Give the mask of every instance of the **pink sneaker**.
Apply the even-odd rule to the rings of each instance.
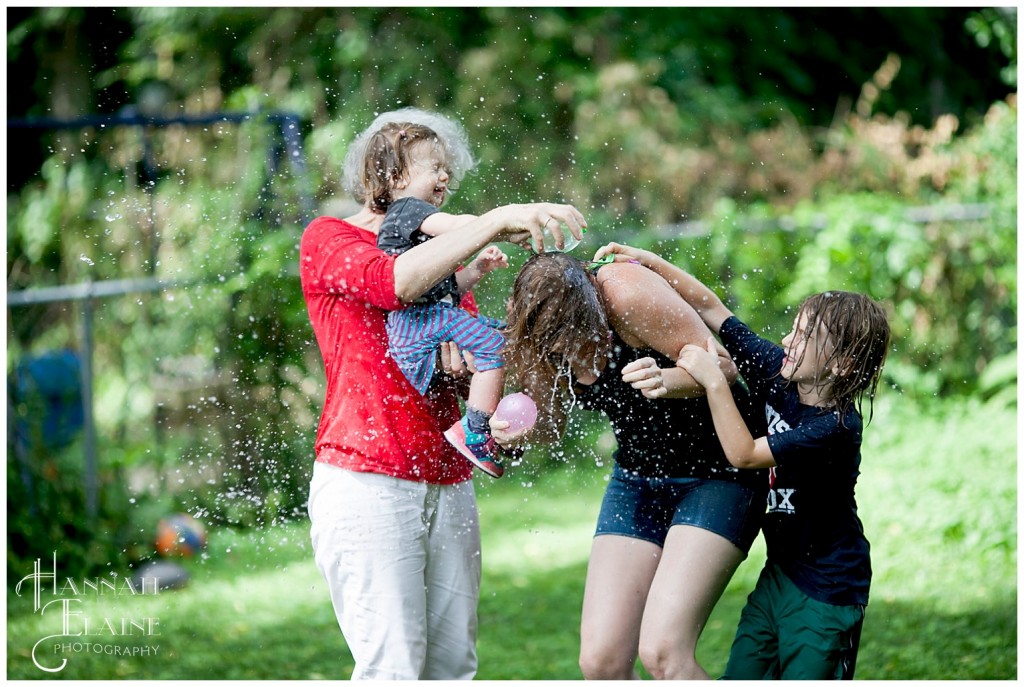
[[[465,425],[467,419],[463,418],[443,433],[445,438],[468,460],[475,466],[493,478],[503,477],[504,469],[497,458],[497,445],[493,438],[486,435],[467,432]]]

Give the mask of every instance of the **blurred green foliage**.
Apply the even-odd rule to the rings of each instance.
[[[453,211],[480,212],[503,203],[544,199],[573,201],[591,225],[581,255],[612,239],[657,249],[714,286],[755,327],[776,338],[787,330],[799,299],[822,288],[862,289],[887,302],[896,335],[886,377],[902,393],[920,396],[979,393],[1011,399],[1016,382],[1016,69],[1014,9],[912,8],[182,8],[141,6],[126,8],[11,8],[8,12],[8,114],[15,118],[149,112],[172,116],[222,111],[254,113],[246,123],[8,131],[7,290],[95,281],[158,277],[171,288],[96,301],[94,371],[105,521],[112,535],[107,556],[139,557],[160,510],[185,509],[210,522],[246,527],[301,516],[323,386],[321,364],[299,289],[296,261],[306,195],[326,214],[345,214],[338,173],[347,142],[380,111],[408,105],[439,109],[463,120],[481,162],[450,203]],[[8,371],[27,355],[80,343],[78,304],[66,302],[8,309]],[[286,110],[300,115],[306,167],[301,172],[280,152],[282,133],[264,113]],[[489,277],[477,293],[485,312],[499,316],[522,252],[511,248],[513,269]],[[54,527],[81,517],[80,502],[58,494]],[[58,459],[73,491],[81,447],[74,446]],[[33,558],[52,536],[26,537],[18,554]],[[30,495],[11,491],[7,514],[20,516]],[[922,205],[942,210],[932,219],[917,216]],[[958,219],[961,207],[983,209]]]

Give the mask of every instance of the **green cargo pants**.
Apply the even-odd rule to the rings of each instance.
[[[853,678],[865,608],[859,605],[837,606],[812,599],[796,587],[777,566],[768,563],[762,571],[742,613],[723,679],[811,679],[816,680]]]

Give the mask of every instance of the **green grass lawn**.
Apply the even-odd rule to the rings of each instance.
[[[875,574],[857,670],[858,679],[1013,679],[1017,678],[1016,411],[968,401],[949,402],[940,410],[894,407],[887,396],[867,431],[858,500],[871,547]],[[204,557],[185,562],[193,577],[187,588],[147,596],[104,595],[84,599],[78,610],[96,626],[105,618],[158,618],[158,636],[92,637],[96,644],[150,649],[149,655],[121,656],[85,652],[54,654],[53,640],[43,641],[35,656],[47,667],[69,659],[62,672],[44,673],[30,660],[34,643],[61,630],[59,614],[52,606],[44,617],[32,612],[31,597],[14,595],[15,580],[8,580],[7,678],[16,679],[347,679],[353,664],[340,635],[323,581],[312,561],[306,521],[262,530],[213,532]],[[577,664],[580,607],[591,536],[608,466],[596,467],[591,459],[541,475],[524,464],[499,481],[477,480],[484,541],[484,570],[479,633],[480,679],[581,679]],[[699,645],[699,658],[713,676],[722,672],[742,605],[765,558],[760,538],[715,610]]]

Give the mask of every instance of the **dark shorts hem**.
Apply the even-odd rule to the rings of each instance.
[[[603,499],[595,535],[613,534],[643,540],[663,547],[669,529],[676,525],[693,526],[721,536],[747,554],[759,531],[765,504],[763,491],[725,480],[694,478],[648,478],[615,465]]]

